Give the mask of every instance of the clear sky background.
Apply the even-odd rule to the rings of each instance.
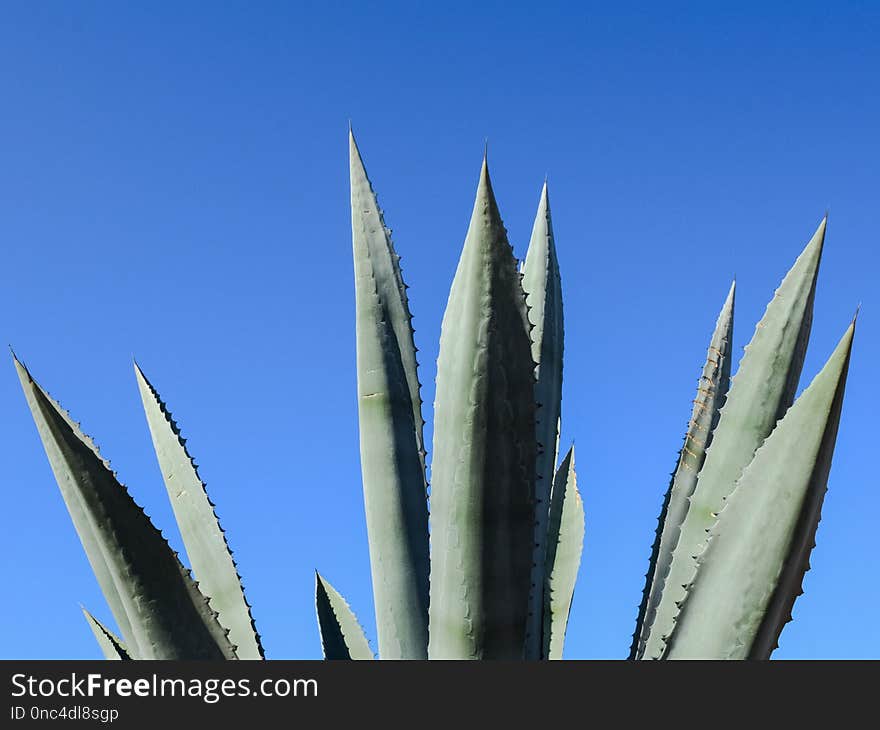
[[[429,428],[440,322],[469,218],[486,137],[495,192],[516,253],[522,258],[546,173],[563,279],[566,329],[563,446],[574,438],[588,529],[565,654],[570,658],[623,658],[628,649],[660,504],[684,433],[710,334],[733,275],[737,275],[736,360],[775,289],[828,208],[830,219],[802,388],[817,372],[862,302],[841,428],[812,566],[776,656],[880,658],[877,439],[877,363],[880,358],[880,92],[880,8],[869,2],[729,3],[344,3],[312,2],[138,3],[3,2],[0,16],[0,330],[42,385],[71,410],[174,546],[182,546],[150,444],[132,368],[133,354],[177,417],[228,532],[269,658],[320,658],[313,598],[313,570],[318,567],[349,600],[375,641],[358,449],[347,133],[350,118],[403,262],[415,323]],[[9,357],[0,369],[2,618],[6,631],[0,655],[11,658],[87,658],[101,656],[77,603],[110,620],[50,470]]]

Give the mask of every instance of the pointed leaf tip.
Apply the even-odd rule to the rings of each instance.
[[[851,349],[857,322],[855,316],[841,338],[835,350],[829,360],[833,360],[835,356],[840,357],[849,357]]]
[[[731,317],[735,305],[736,279],[734,279],[731,284],[729,291],[721,311],[721,317]]]
[[[813,243],[815,239],[819,239],[819,247],[821,248],[824,244],[824,238],[826,233],[828,218],[827,211],[824,217],[823,217],[818,226],[810,243]]]
[[[362,628],[347,602],[316,569],[315,597],[319,631],[323,654],[326,660],[372,660],[374,656]]]
[[[32,384],[37,385],[25,364],[13,353],[14,364],[21,383],[22,387],[26,389],[28,385]]]
[[[365,178],[367,177],[365,168],[353,130],[350,127],[349,132],[349,154],[350,168],[352,169],[360,168],[360,172]]]
[[[494,223],[503,227],[498,209],[497,201],[496,201],[489,171],[487,158],[483,158],[475,200],[475,205],[485,204],[489,206],[491,220],[495,218]]]
[[[122,643],[121,639],[114,634],[102,623],[96,618],[80,603],[79,606],[106,660],[129,660],[133,658],[129,653],[128,648]]]

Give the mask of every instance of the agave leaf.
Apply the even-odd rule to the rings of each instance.
[[[730,349],[732,341],[735,288],[735,281],[731,287],[718,318],[710,343],[705,364],[699,381],[688,430],[678,458],[678,463],[663,503],[652,553],[630,654],[631,659],[642,658],[672,559],[673,550],[677,542],[681,525],[686,515],[690,498],[696,488],[698,475],[704,463],[706,451],[711,442],[729,386],[731,364]]]
[[[513,659],[523,657],[534,529],[535,435],[534,373],[524,296],[516,266],[496,204],[484,158],[473,213],[443,319],[438,358],[431,499],[430,658],[467,659]]]
[[[690,587],[669,644],[667,658],[700,658],[723,659],[767,658],[774,647],[800,588],[819,520],[837,434],[854,331],[854,322],[847,330],[830,359],[765,441],[725,502],[709,535],[707,547],[700,557],[696,579]]]
[[[370,660],[374,658],[363,630],[345,599],[316,570],[316,607],[323,653],[326,660]]]
[[[83,607],[81,607],[85,618],[91,629],[104,655],[107,660],[131,660],[126,648],[122,641]]]
[[[548,548],[548,527],[550,496],[557,459],[557,445],[561,412],[563,363],[563,309],[560,272],[555,248],[547,186],[545,181],[543,188],[523,269],[523,288],[527,295],[531,328],[531,354],[537,365],[535,369],[536,435],[538,450],[536,461],[536,500],[533,563],[525,655],[528,660],[541,657],[546,555]]]
[[[118,591],[109,567],[101,550],[100,542],[91,525],[86,510],[74,492],[65,492],[62,488],[62,495],[91,567],[126,644],[132,651],[136,651],[137,645],[125,606]],[[30,379],[30,375],[13,353],[13,359],[18,373],[24,386],[25,378]],[[97,448],[88,437],[80,433],[80,437],[100,459]],[[78,426],[68,419],[70,427],[78,431]],[[25,395],[28,395],[29,384],[25,389]],[[65,418],[67,413],[60,411]],[[31,406],[31,397],[27,401]]]
[[[428,574],[429,565],[427,489],[420,390],[410,311],[399,262],[353,136],[350,134],[350,165],[352,232],[355,279],[358,397],[361,465],[380,656],[390,659],[427,659]]]
[[[551,660],[562,659],[564,641],[582,552],[585,529],[583,503],[577,488],[574,458],[574,447],[572,446],[563,460],[555,476],[549,513],[549,531],[546,556],[546,573],[543,639],[543,657]]]
[[[179,429],[170,412],[136,362],[135,372],[155,452],[191,566],[199,583],[200,590],[210,601],[211,608],[217,611],[220,624],[229,629],[229,640],[236,648],[236,655],[241,659],[262,659],[264,655],[236,565],[204,484],[198,474],[196,465],[187,450]]]
[[[696,558],[703,550],[707,534],[723,501],[772,429],[790,406],[795,394],[809,337],[816,284],[827,219],[823,219],[818,229],[775,293],[746,350],[731,386],[695,489],[691,497],[644,653],[645,658],[657,659],[664,654],[666,644],[676,625],[675,618],[696,571]]]
[[[91,441],[61,407],[46,394],[16,358],[16,367],[29,405],[58,484],[87,553],[98,549],[100,557],[90,562],[105,565],[113,586],[107,600],[118,598],[130,624],[133,641],[125,643],[142,659],[235,659],[234,650],[205,599],[161,534],[116,478]],[[83,519],[87,528],[81,529]]]

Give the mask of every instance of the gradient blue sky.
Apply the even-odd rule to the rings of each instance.
[[[350,118],[403,262],[414,314],[429,425],[440,322],[467,225],[486,136],[495,191],[515,250],[523,257],[543,180],[548,175],[565,299],[566,335],[563,443],[575,439],[588,531],[566,649],[569,658],[620,658],[627,652],[660,502],[681,441],[712,326],[734,273],[738,281],[735,344],[737,359],[778,283],[828,208],[830,221],[802,387],[819,370],[861,301],[862,307],[837,449],[812,567],[777,657],[880,657],[878,515],[876,364],[880,355],[878,196],[880,189],[880,11],[875,3],[420,3],[262,2],[208,3],[6,2],[0,24],[0,307],[3,334],[40,382],[73,413],[174,545],[181,544],[150,445],[130,360],[134,354],[179,420],[232,543],[270,658],[320,658],[313,601],[313,570],[317,567],[345,594],[375,639],[359,467],[346,135]],[[110,618],[62,502],[9,358],[0,385],[4,508],[0,512],[5,658],[86,658],[100,655],[77,604]]]

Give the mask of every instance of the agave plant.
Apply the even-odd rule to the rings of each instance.
[[[379,657],[393,659],[561,659],[584,537],[584,512],[576,481],[573,448],[559,461],[563,343],[562,293],[545,183],[525,259],[519,270],[502,223],[484,157],[472,215],[441,328],[434,421],[432,483],[429,493],[417,361],[408,300],[400,264],[354,139],[350,136],[351,207],[355,277],[358,392],[361,458]],[[826,224],[825,219],[770,301],[731,383],[731,350],[735,286],[731,286],[710,344],[684,442],[663,503],[630,655],[631,659],[769,658],[799,594],[817,529],[839,423],[856,319],[808,388],[795,400],[806,349]],[[259,659],[265,656],[230,548],[176,422],[138,365],[135,371],[154,447],[192,571],[187,569],[80,428],[14,358],[20,380],[62,495],[121,636],[82,609],[103,652],[108,659]],[[321,576],[316,574],[316,604],[323,652],[327,659],[373,659],[375,654],[346,600]]]
[[[561,408],[563,328],[561,285],[545,182],[526,257],[520,272],[501,219],[484,156],[473,211],[442,323],[437,370],[429,536],[428,489],[419,378],[409,305],[400,263],[354,138],[350,133],[350,174],[353,252],[355,273],[358,394],[361,462],[379,652],[381,659],[533,659],[560,658],[584,536],[583,506],[576,485],[573,448],[556,469]],[[374,657],[363,631],[344,598],[319,574],[316,583],[317,611],[324,655],[329,659],[370,659]]]
[[[855,318],[823,368],[804,392],[794,401],[810,334],[814,298],[827,221],[826,217],[774,294],[747,348],[731,385],[730,370],[735,283],[731,288],[719,317],[699,383],[689,426],[661,511],[630,654],[631,659],[711,658],[716,659],[767,659],[773,651],[798,595],[814,544],[839,423],[855,325]]]

